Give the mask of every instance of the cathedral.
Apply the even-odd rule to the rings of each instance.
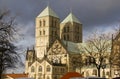
[[[69,72],[73,72],[77,70],[76,68],[75,61],[80,61],[81,56],[79,50],[77,43],[82,43],[82,24],[75,16],[72,12],[61,22],[60,23],[60,19],[56,13],[48,6],[36,17],[35,26],[35,45],[34,49],[27,49],[26,58],[25,68],[25,73],[27,73],[28,74],[30,78],[39,79],[60,79],[65,73]]]

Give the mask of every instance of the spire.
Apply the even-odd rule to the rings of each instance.
[[[72,12],[61,22],[64,23],[71,22],[75,22],[81,24],[81,22],[74,16]]]
[[[50,8],[49,3],[48,6],[36,17],[41,17],[48,16],[52,16],[58,18],[59,18],[55,12]]]

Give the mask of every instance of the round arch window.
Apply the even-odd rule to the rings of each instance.
[[[47,72],[50,72],[50,67],[51,66],[47,65]]]
[[[42,72],[42,66],[39,66],[39,72]]]

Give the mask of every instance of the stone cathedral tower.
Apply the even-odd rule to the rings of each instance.
[[[36,49],[37,57],[42,58],[44,57],[45,53],[45,51],[46,53],[48,48],[49,50],[49,48],[53,43],[57,37],[58,35],[59,37],[59,32],[60,28],[59,30],[60,21],[59,18],[53,10],[48,6],[37,16],[36,21],[36,34],[35,32],[36,36],[36,48],[35,46]]]
[[[70,13],[61,23],[60,28],[60,36],[62,40],[71,41],[77,43],[83,42],[82,41],[82,25],[78,19],[72,14],[74,13]]]
[[[76,17],[71,13],[60,23],[60,20],[56,13],[48,6],[36,17],[35,40],[35,49],[28,49],[26,55],[26,68],[25,73],[29,73],[28,74],[30,78],[39,79],[60,79],[65,73],[70,72],[76,71],[75,66],[76,65],[72,62],[75,61],[80,61],[81,56],[79,50],[77,50],[78,46],[77,43],[81,43],[82,41],[82,25]]]

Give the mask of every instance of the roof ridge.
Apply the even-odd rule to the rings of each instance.
[[[59,18],[57,14],[49,7],[51,6],[47,6],[37,17],[41,17],[50,15],[51,16]]]
[[[74,22],[81,24],[81,23],[76,17],[73,13],[70,12],[69,14],[61,23]]]

